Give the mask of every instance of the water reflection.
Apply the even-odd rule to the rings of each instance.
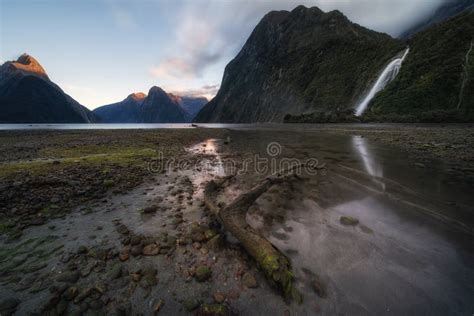
[[[375,156],[370,150],[366,139],[360,136],[353,136],[351,137],[353,147],[358,156],[362,161],[365,169],[367,173],[371,176],[374,183],[381,187],[384,192],[386,188],[385,183],[379,179],[383,178],[383,170],[380,164],[376,163]]]

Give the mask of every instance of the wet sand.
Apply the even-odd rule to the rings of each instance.
[[[113,178],[120,190],[113,186],[73,206],[58,217],[44,217],[44,222],[23,227],[17,240],[1,236],[0,308],[8,298],[19,315],[41,310],[52,314],[73,313],[98,314],[174,314],[207,313],[209,309],[246,315],[279,314],[301,315],[318,314],[471,314],[474,310],[474,258],[473,235],[474,221],[471,174],[449,170],[456,161],[462,170],[469,170],[471,160],[451,158],[452,164],[441,161],[436,153],[424,153],[374,138],[367,130],[318,128],[294,128],[291,133],[280,128],[215,130],[199,129],[166,135],[178,149],[167,156],[189,164],[162,172],[138,174],[135,186],[121,187],[122,177]],[[298,287],[304,296],[304,302],[287,304],[267,283],[255,265],[231,236],[225,233],[206,211],[202,202],[202,189],[205,182],[228,171],[226,163],[231,161],[238,165],[256,156],[279,161],[283,158],[316,158],[322,167],[316,175],[303,174],[301,181],[275,187],[261,197],[249,211],[247,220],[291,259]],[[25,153],[37,160],[37,145],[63,143],[65,131],[6,134],[19,142],[6,145],[10,150],[3,154],[5,164],[25,160]],[[238,175],[225,192],[223,201],[227,203],[268,174],[255,172],[255,166],[250,162],[248,170]],[[117,145],[135,143],[134,137],[153,140],[160,131],[136,131],[133,138],[113,138]],[[89,131],[90,135],[101,135],[99,143],[112,141],[111,132]],[[271,142],[280,144],[281,152],[274,156],[268,155],[267,146]],[[341,223],[341,215],[358,219],[358,224],[349,226]],[[204,266],[211,271],[210,275],[197,275],[196,269]],[[4,197],[3,212],[10,215],[11,206]],[[76,150],[91,145],[85,141],[74,144]],[[110,167],[115,162],[108,161],[99,163],[101,168]],[[137,160],[125,162],[126,168],[136,167]],[[13,173],[9,173],[6,181],[18,181]],[[140,156],[142,163],[154,158]],[[80,164],[74,174],[87,167]],[[135,169],[122,169],[125,174]]]

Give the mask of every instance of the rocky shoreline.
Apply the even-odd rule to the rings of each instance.
[[[304,158],[315,157],[328,164],[328,173],[349,174],[350,169],[340,170],[337,163],[347,155],[347,141],[352,139],[337,134],[364,136],[374,142],[401,148],[429,168],[428,159],[442,158],[460,168],[459,174],[469,178],[472,147],[456,147],[463,138],[469,143],[473,137],[469,129],[380,127],[372,129],[347,125],[334,125],[289,135],[287,131],[244,131],[217,129],[82,131],[22,131],[0,132],[0,213],[2,217],[0,241],[0,314],[91,315],[152,315],[160,313],[178,315],[257,315],[273,313],[285,315],[335,312],[347,304],[325,269],[302,262],[293,262],[298,268],[295,272],[296,286],[303,295],[304,304],[290,303],[265,280],[264,274],[233,236],[227,233],[216,219],[205,207],[204,186],[218,175],[226,175],[221,162],[229,158],[239,167],[257,154],[266,157],[268,143],[278,140],[282,146],[282,157]],[[257,231],[282,247],[290,259],[298,253],[284,245],[292,236],[293,228],[285,223],[294,216],[303,216],[311,203],[325,203],[332,197],[322,194],[322,186],[331,184],[335,178],[323,177],[302,177],[302,181],[273,187],[248,210],[247,219]],[[375,242],[384,234],[349,213],[333,214],[313,210],[317,216],[331,216],[321,220],[319,229],[343,235],[354,234],[362,241]],[[266,176],[253,172],[255,166],[251,165],[226,188],[219,205],[224,206]],[[336,152],[322,145],[331,142],[346,144]],[[450,144],[445,146],[421,146],[434,141]],[[324,139],[322,143],[305,143],[309,138]],[[351,174],[357,181],[365,181],[361,174]],[[287,211],[301,209],[305,210],[297,215]]]
[[[226,139],[226,130],[196,129],[192,130],[132,131],[40,132],[33,136],[28,132],[2,132],[2,192],[0,196],[0,209],[3,216],[0,259],[0,314],[90,315],[169,314],[228,315],[268,310],[269,306],[258,307],[258,298],[265,294],[274,304],[270,307],[289,313],[288,308],[280,295],[268,286],[253,262],[237,242],[228,239],[216,220],[206,212],[202,197],[203,185],[213,177],[213,173],[203,171],[218,164],[214,150],[207,152],[205,140],[212,138]],[[158,160],[187,159],[195,168],[150,171],[150,163]],[[196,151],[192,152],[185,149],[197,143]],[[163,156],[156,157],[158,150]]]

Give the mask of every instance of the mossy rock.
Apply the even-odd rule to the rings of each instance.
[[[211,277],[212,272],[210,268],[206,266],[199,266],[198,268],[197,266],[195,273],[195,277],[198,282],[203,282],[207,280]]]
[[[104,187],[109,188],[114,186],[114,181],[109,179],[108,180],[104,180],[103,183]]]
[[[230,315],[230,311],[227,305],[223,304],[203,304],[200,309],[198,313],[198,315],[207,316],[215,316],[226,315]]]
[[[191,312],[198,308],[199,307],[201,303],[198,299],[192,298],[191,298],[183,301],[183,305],[186,310],[186,311]]]
[[[349,216],[341,216],[340,219],[340,223],[347,226],[354,226],[359,224],[359,220],[356,218]]]

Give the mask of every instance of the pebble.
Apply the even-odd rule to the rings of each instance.
[[[160,252],[160,247],[156,244],[152,244],[145,246],[142,251],[143,255],[148,256],[154,256],[159,254]]]
[[[210,268],[206,266],[198,266],[195,271],[195,277],[198,282],[203,282],[209,279],[212,273],[212,272]]]
[[[253,274],[249,273],[245,273],[242,277],[242,282],[245,287],[250,288],[254,288],[258,287],[258,284],[256,279]]]

